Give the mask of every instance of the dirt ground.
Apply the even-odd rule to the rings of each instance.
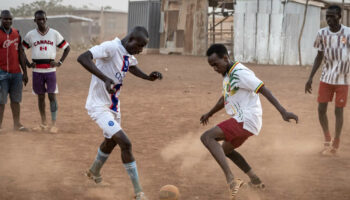
[[[159,188],[166,184],[175,184],[180,190],[183,200],[226,200],[228,195],[224,175],[219,167],[199,141],[200,134],[228,117],[223,110],[212,117],[209,124],[204,127],[199,124],[199,118],[213,106],[221,95],[222,77],[210,68],[205,57],[194,57],[170,55],[139,55],[139,68],[148,73],[156,69],[163,73],[164,79],[158,82],[143,81],[128,73],[121,94],[122,126],[132,141],[134,153],[138,165],[141,182],[150,200],[157,200]],[[103,139],[102,131],[89,117],[84,107],[88,91],[91,75],[75,61],[79,52],[72,52],[58,72],[59,91],[58,100],[58,120],[59,134],[54,134],[33,132],[23,133],[11,131],[13,124],[9,104],[6,105],[3,127],[4,131],[0,135],[0,199],[37,200],[129,200],[133,193],[131,183],[121,161],[119,148],[115,149],[103,169],[104,185],[94,185],[83,174],[95,157],[97,149]],[[304,94],[304,85],[311,69],[306,67],[278,66],[258,66],[248,65],[273,93],[285,108],[297,114],[300,119],[299,124],[284,122],[278,112],[265,98],[261,96],[263,111],[263,127],[259,136],[251,137],[238,151],[242,153],[268,187],[265,192],[259,192],[242,189],[239,196],[242,200],[350,200],[350,128],[349,105],[345,110],[345,118],[340,150],[338,157],[322,157],[317,153],[321,150],[323,139],[317,115],[317,94],[319,73],[314,77],[313,94],[309,95]],[[36,99],[29,84],[24,90],[21,111],[21,120],[24,125],[32,128],[39,124],[40,120]],[[334,103],[330,103],[328,112],[330,128],[334,134]],[[235,175],[248,181],[247,177],[232,163],[229,163]],[[47,101],[47,115],[50,120],[50,115]]]

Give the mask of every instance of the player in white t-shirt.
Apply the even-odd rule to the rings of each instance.
[[[319,87],[317,100],[318,102],[318,111],[319,121],[323,131],[324,139],[324,147],[321,152],[322,155],[336,155],[338,149],[340,144],[340,137],[343,124],[343,111],[347,101],[349,84],[350,84],[350,28],[340,24],[341,14],[341,7],[337,5],[332,5],[327,8],[326,15],[326,19],[328,26],[319,30],[313,46],[318,49],[318,52],[314,62],[313,67],[308,80],[305,85],[305,93],[311,93],[312,89],[312,80],[316,72],[321,65],[322,61],[324,61]],[[335,127],[335,132],[333,140],[330,133],[328,123],[327,112],[328,102],[332,102],[335,93],[335,114],[336,120]]]
[[[130,34],[121,40],[117,38],[111,41],[106,41],[99,45],[93,47],[89,50],[79,56],[78,62],[93,74],[92,77],[88,96],[85,107],[93,120],[99,125],[103,132],[105,138],[100,146],[95,160],[88,171],[87,169],[86,175],[97,183],[102,181],[100,173],[101,168],[116,145],[120,145],[122,161],[129,175],[134,187],[135,197],[137,200],[146,199],[139,182],[138,173],[135,160],[132,153],[131,144],[126,133],[122,130],[120,122],[120,105],[119,96],[122,85],[127,72],[129,71],[134,75],[143,79],[151,81],[158,79],[162,79],[161,73],[155,71],[148,75],[141,71],[137,66],[137,60],[133,55],[141,53],[144,47],[148,42],[148,31],[143,27],[135,27]],[[96,64],[92,61],[96,59]]]
[[[37,25],[37,28],[32,30],[27,33],[23,41],[23,46],[31,50],[31,55],[32,63],[26,60],[27,66],[33,68],[33,91],[38,97],[38,103],[41,119],[41,124],[32,130],[48,130],[52,133],[57,133],[58,129],[56,125],[57,111],[58,108],[56,94],[58,91],[56,77],[56,67],[60,67],[67,56],[70,50],[69,44],[67,43],[59,32],[47,26],[46,22],[47,20],[45,11],[39,10],[34,13],[35,18],[34,20]],[[47,124],[45,110],[45,93],[48,93],[48,97],[50,102],[50,106],[52,125],[50,128]],[[58,62],[55,61],[56,55],[56,48],[64,49],[62,56]]]
[[[201,137],[201,140],[221,167],[225,174],[230,193],[231,200],[235,199],[238,189],[242,186],[243,181],[239,179],[235,179],[226,161],[225,155],[230,159],[243,171],[249,176],[250,180],[249,184],[253,187],[264,189],[264,185],[245,160],[235,149],[242,145],[247,138],[253,135],[258,135],[262,125],[262,109],[258,93],[260,93],[268,99],[276,108],[281,114],[285,121],[292,119],[298,121],[298,117],[294,114],[286,111],[268,89],[265,87],[263,82],[255,76],[254,72],[250,70],[239,62],[234,62],[230,60],[226,47],[221,44],[214,44],[207,50],[208,62],[215,71],[224,76],[223,85],[223,95],[218,101],[216,105],[207,113],[200,118],[200,122],[205,126],[208,122],[209,118],[218,111],[225,107],[227,113],[231,118],[206,131]],[[224,140],[222,146],[217,142]]]

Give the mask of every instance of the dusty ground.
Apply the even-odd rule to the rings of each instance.
[[[141,55],[138,57],[141,68],[147,73],[157,69],[163,73],[164,79],[159,82],[148,82],[137,78],[129,74],[126,78],[121,97],[122,125],[132,141],[135,155],[139,168],[140,178],[146,192],[151,200],[156,200],[159,188],[166,184],[173,184],[179,187],[183,200],[217,200],[228,199],[224,176],[219,167],[199,141],[200,134],[217,123],[228,118],[224,111],[217,113],[206,127],[199,125],[199,118],[213,106],[221,94],[221,77],[208,66],[204,57]],[[132,193],[131,183],[121,163],[120,150],[116,148],[101,172],[106,184],[97,187],[85,178],[82,174],[89,166],[95,157],[97,149],[103,138],[100,128],[89,118],[84,108],[91,76],[75,61],[78,53],[72,53],[62,67],[58,71],[59,93],[58,100],[59,104],[58,121],[59,133],[54,135],[34,132],[24,133],[12,132],[12,116],[7,103],[3,126],[5,130],[0,135],[0,199],[44,200],[49,199],[72,200],[70,199],[119,200],[129,200]],[[304,84],[311,69],[296,67],[260,66],[250,66],[285,107],[299,115],[300,124],[284,122],[274,107],[261,96],[264,112],[262,133],[257,137],[252,137],[239,149],[267,185],[267,190],[262,193],[251,192],[242,190],[240,196],[242,200],[346,200],[350,199],[350,144],[349,105],[345,110],[345,118],[340,152],[338,157],[322,157],[317,154],[322,146],[321,128],[318,123],[316,97],[319,73],[314,80],[314,91],[312,95],[304,95]],[[35,127],[40,121],[36,98],[31,92],[30,83],[24,90],[21,117],[23,124],[29,127]],[[334,103],[329,105],[330,130],[334,130]],[[235,176],[249,180],[234,164],[230,163]]]

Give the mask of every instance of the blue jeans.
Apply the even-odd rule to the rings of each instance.
[[[10,94],[10,98],[11,102],[18,103],[20,103],[22,99],[22,90],[23,86],[22,81],[22,74],[20,73],[9,73],[0,69],[0,104],[6,104],[7,102],[7,95]]]

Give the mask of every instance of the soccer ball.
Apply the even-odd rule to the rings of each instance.
[[[178,200],[180,196],[180,194],[179,190],[176,186],[172,185],[166,185],[162,187],[159,192],[159,199],[162,200]]]

